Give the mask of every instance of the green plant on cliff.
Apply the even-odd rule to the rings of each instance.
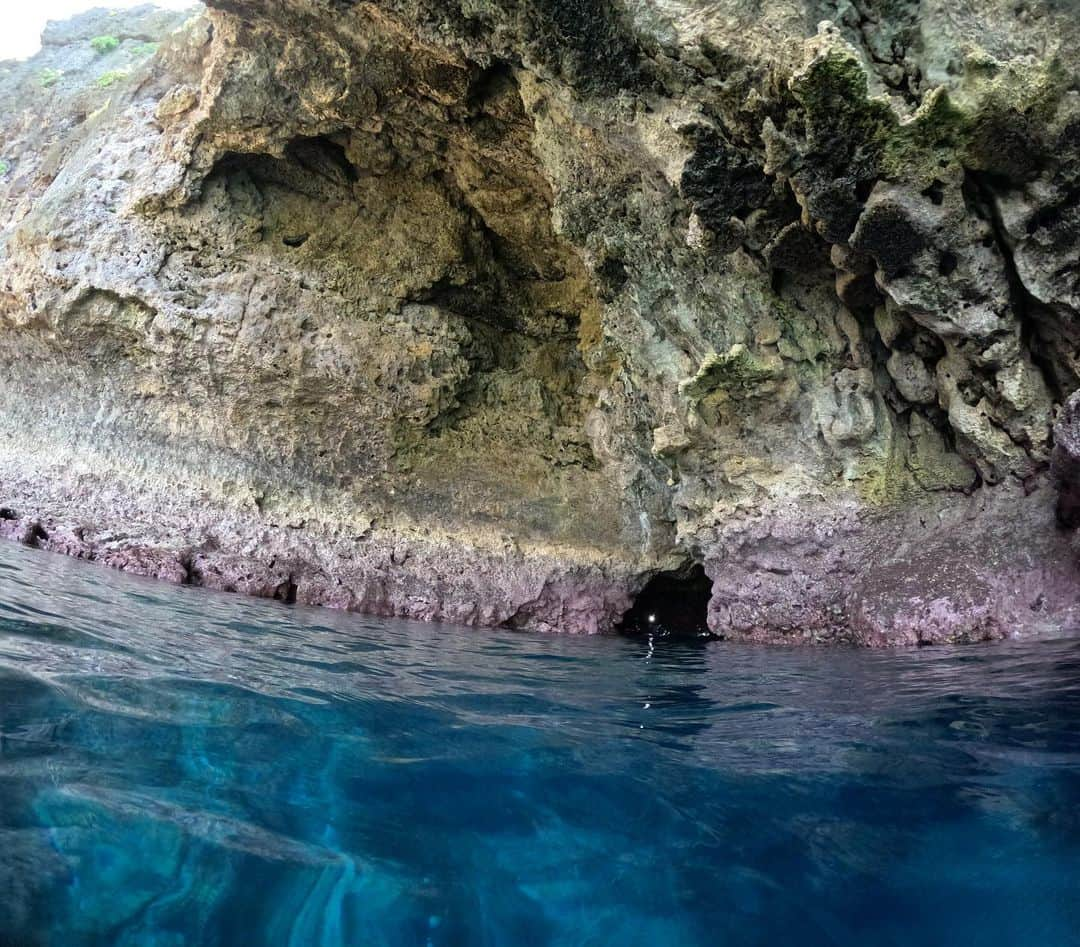
[[[62,75],[62,71],[54,68],[44,68],[39,72],[38,77],[39,84],[43,88],[50,88],[58,82]]]
[[[127,77],[129,73],[125,70],[112,70],[100,76],[96,81],[96,85],[100,88],[105,89],[109,88]]]
[[[113,51],[119,47],[120,41],[117,37],[109,35],[96,36],[90,40],[90,44],[98,55],[105,55]]]
[[[6,160],[0,159],[0,178],[6,177],[10,170],[10,164]]]

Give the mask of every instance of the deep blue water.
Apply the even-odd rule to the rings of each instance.
[[[155,584],[0,543],[0,944],[29,945],[515,945],[980,945],[1080,945],[1080,640],[878,653],[531,636],[379,621]]]

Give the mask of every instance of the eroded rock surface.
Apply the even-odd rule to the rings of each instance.
[[[1080,31],[1072,5],[1054,0],[772,0],[556,2],[552,0],[213,0],[189,15],[93,13],[50,29],[37,59],[0,67],[3,285],[0,289],[0,535],[167,580],[383,614],[545,630],[610,631],[652,576],[702,565],[713,586],[706,619],[714,635],[770,641],[845,641],[881,645],[981,640],[1080,627],[1080,463],[1073,392],[1080,388]]]

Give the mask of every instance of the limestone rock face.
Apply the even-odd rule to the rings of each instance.
[[[1079,628],[1077,401],[1080,365],[1080,27],[1071,4],[1057,0],[586,0],[213,0],[188,14],[95,12],[49,29],[35,60],[0,65],[0,535],[172,581],[388,615],[556,631],[610,631],[651,576],[702,565],[713,586],[707,621],[715,635],[769,641],[848,641],[877,645],[979,640]]]

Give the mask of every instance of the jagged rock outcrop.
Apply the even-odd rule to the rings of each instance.
[[[94,13],[49,30],[42,55],[0,70],[3,286],[0,290],[0,535],[175,581],[376,613],[546,630],[601,631],[613,628],[650,577],[702,565],[713,585],[707,620],[715,635],[773,641],[851,641],[876,645],[978,640],[1080,627],[1075,404],[1061,409],[1080,381],[1080,36],[1074,13],[1055,0],[769,0],[556,2],[552,0],[213,0],[190,16]]]

